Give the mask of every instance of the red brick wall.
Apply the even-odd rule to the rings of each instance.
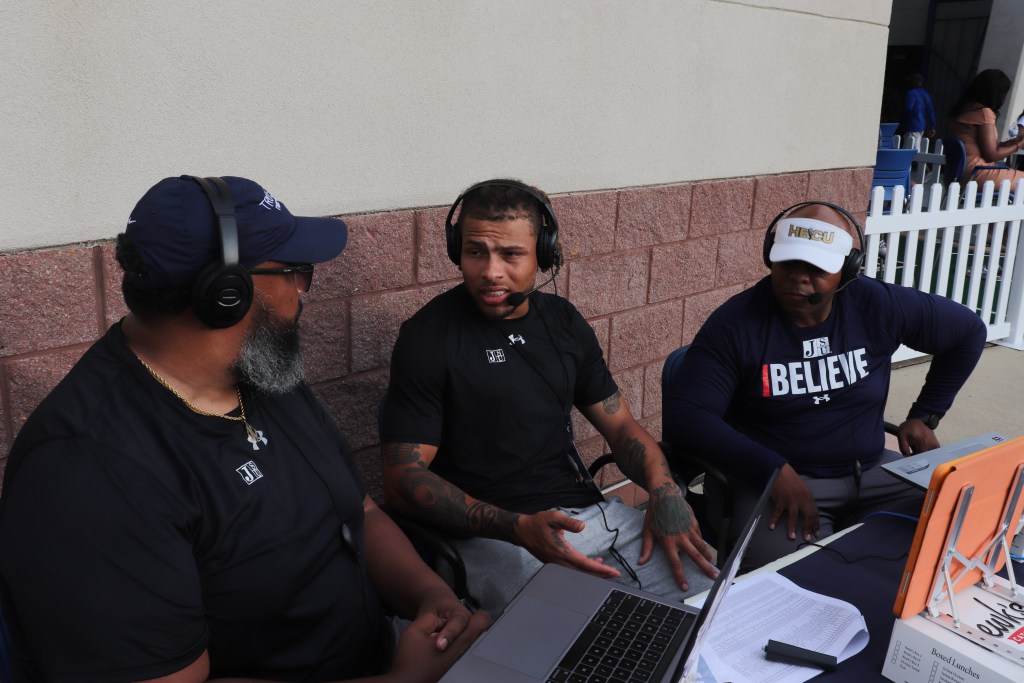
[[[660,435],[660,369],[666,354],[690,340],[706,318],[720,303],[766,274],[760,257],[764,228],[780,209],[808,198],[838,202],[862,217],[870,189],[871,168],[834,170],[554,196],[567,263],[558,279],[558,291],[567,296],[593,325],[616,380],[634,413],[657,439]],[[308,379],[348,435],[373,494],[381,490],[375,408],[387,384],[389,355],[401,322],[433,296],[460,281],[458,272],[445,255],[443,229],[446,207],[345,217],[350,229],[349,247],[336,261],[318,267],[302,320]],[[120,274],[109,243],[0,255],[0,455],[1,467],[14,437],[32,410],[106,327],[127,313],[119,291]],[[577,415],[576,430],[582,453],[591,459],[607,448],[594,429]],[[606,468],[603,484],[622,477],[612,468]]]

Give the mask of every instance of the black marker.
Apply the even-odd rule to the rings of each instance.
[[[773,640],[769,640],[764,649],[768,660],[785,663],[820,668],[826,671],[834,671],[838,663],[837,657],[797,646]]]

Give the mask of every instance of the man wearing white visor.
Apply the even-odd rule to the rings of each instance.
[[[762,254],[771,274],[717,308],[697,334],[680,370],[682,377],[664,397],[665,439],[719,463],[733,481],[737,500],[734,517],[744,520],[772,471],[779,470],[772,494],[774,509],[768,522],[755,536],[745,556],[745,570],[759,566],[881,510],[919,511],[921,495],[877,466],[902,455],[884,448],[884,410],[889,388],[892,353],[902,344],[934,356],[925,383],[899,429],[899,446],[903,456],[939,446],[934,430],[977,363],[986,338],[986,327],[974,312],[947,298],[863,277],[862,233],[854,218],[839,206],[810,201],[786,209],[767,227]]]

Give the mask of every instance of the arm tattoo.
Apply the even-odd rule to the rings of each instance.
[[[514,531],[519,515],[480,501],[469,501],[463,491],[427,469],[420,466],[407,469],[401,481],[404,497],[418,514],[451,533],[463,536],[480,536],[508,541],[514,540]]]
[[[621,395],[619,391],[617,391],[602,401],[604,411],[608,414],[613,414],[617,413],[621,405]]]
[[[646,473],[644,467],[647,455],[646,449],[642,443],[635,438],[630,437],[615,445],[614,455],[616,463],[622,472],[633,481],[646,488]]]
[[[688,532],[693,526],[692,512],[674,484],[666,483],[651,492],[651,496],[658,499],[658,505],[652,507],[652,513],[653,529],[656,536],[666,537]]]
[[[402,443],[394,444],[390,443],[384,445],[384,456],[388,467],[395,467],[405,465],[410,465],[421,460],[420,444],[410,443]]]
[[[472,501],[463,491],[429,470],[422,460],[419,444],[402,443],[398,444],[387,444],[384,449],[384,456],[387,467],[399,467],[403,469],[398,485],[404,511],[442,528],[448,533],[466,537],[479,536],[508,541],[514,541],[514,531],[520,515],[480,501]]]

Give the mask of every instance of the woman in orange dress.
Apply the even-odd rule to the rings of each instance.
[[[1018,180],[1024,179],[1024,172],[1011,169],[983,169],[972,175],[973,169],[977,166],[991,165],[1004,159],[1024,146],[1024,131],[1020,131],[1016,137],[1000,143],[996,123],[997,117],[1012,84],[1005,73],[997,69],[989,69],[978,73],[968,86],[964,93],[950,110],[949,133],[963,142],[966,154],[965,170],[961,182],[974,179],[980,184],[987,180],[993,180],[997,188],[1003,179],[1011,180],[1011,189],[1015,188]]]

